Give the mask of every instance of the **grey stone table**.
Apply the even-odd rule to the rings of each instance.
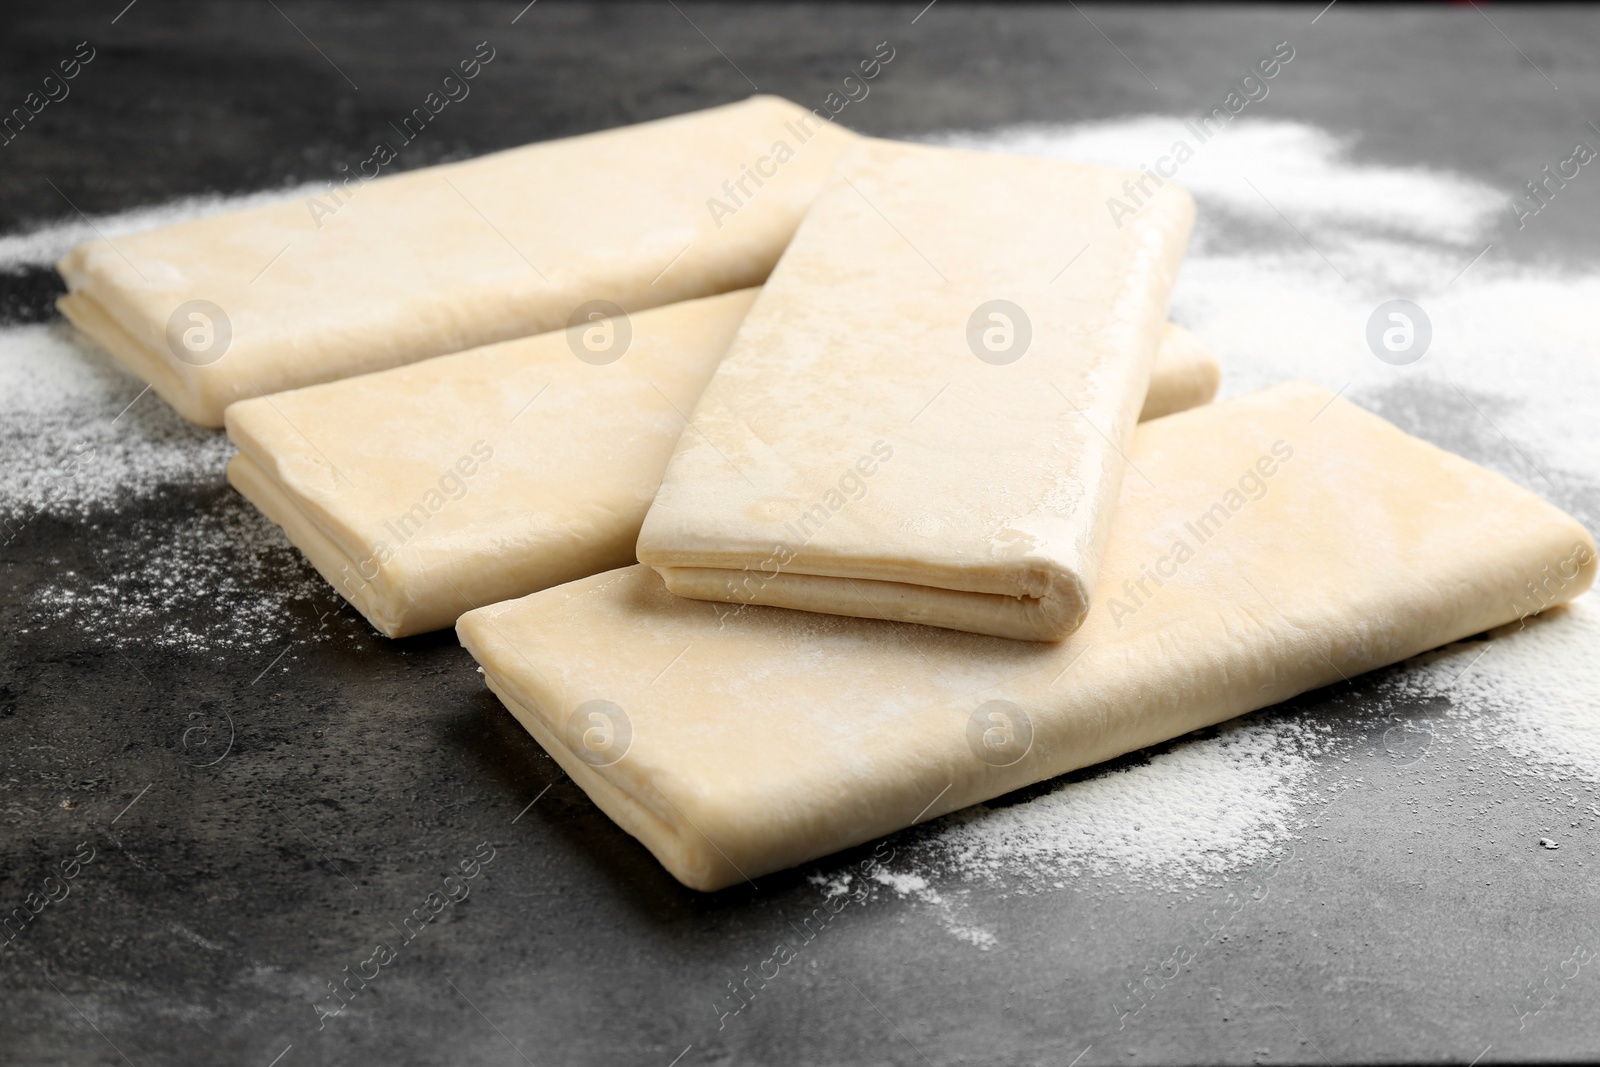
[[[197,633],[242,625],[230,596],[171,601],[184,618],[123,618],[117,644],[87,626],[39,625],[36,591],[63,573],[95,576],[118,602],[158,603],[145,562],[198,522],[248,523],[248,510],[215,478],[176,481],[85,517],[39,516],[9,533],[0,554],[0,903],[9,913],[56,872],[73,871],[70,894],[0,941],[0,1064],[488,1064],[1390,1062],[1600,1058],[1600,978],[1577,961],[1600,941],[1596,819],[1562,825],[1560,853],[1538,848],[1543,798],[1486,781],[1468,762],[1440,751],[1426,776],[1395,754],[1393,723],[1424,739],[1449,714],[1449,697],[1407,701],[1365,677],[1260,714],[1316,716],[1345,742],[1337,803],[1309,814],[1275,858],[1174,898],[1102,874],[1044,893],[966,897],[997,937],[988,950],[941,934],[924,901],[884,890],[841,911],[742,1012],[725,1016],[729,983],[741,979],[826,898],[812,876],[860,864],[872,847],[707,897],[682,888],[599,811],[492,699],[450,633],[390,643],[376,637],[282,545],[249,546],[210,565],[241,591],[306,588],[243,655],[143,643],[140,633],[177,622]],[[894,69],[841,122],[888,136],[1147,113],[1196,114],[1272,41],[1296,42],[1296,75],[1274,88],[1275,115],[1361,136],[1363,159],[1449,168],[1511,192],[1600,115],[1600,15],[1582,8],[1107,8],[1096,6],[565,4],[312,5],[99,0],[8,7],[0,37],[0,103],[9,108],[82,39],[98,50],[72,90],[0,150],[0,234],[84,212],[96,216],[194,194],[246,192],[332,176],[479,40],[498,50],[490,73],[401,158],[411,167],[706,106],[762,90],[819,102],[878,40],[897,47]],[[1560,223],[1517,232],[1508,213],[1494,253],[1510,263],[1585,263],[1600,227],[1600,179],[1568,187]],[[469,894],[419,930],[338,1017],[321,1020],[314,1005],[445,885]],[[1397,395],[1384,414],[1475,457],[1506,446],[1491,431]],[[9,323],[50,322],[58,282],[37,265],[0,274],[0,313]],[[1168,954],[1220,913],[1227,929],[1179,967]],[[1575,485],[1558,501],[1595,527],[1600,485]]]

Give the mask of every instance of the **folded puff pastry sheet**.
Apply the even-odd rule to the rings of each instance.
[[[611,363],[580,360],[581,331],[562,330],[425,361],[374,374],[235,403],[226,410],[227,432],[240,451],[228,464],[229,481],[287,533],[317,568],[379,631],[393,638],[449,626],[467,609],[629,564],[640,525],[684,420],[757,292],[743,290],[630,315],[626,326],[607,320],[584,328],[629,331],[625,352]]]
[[[1193,220],[1189,194],[1167,182],[1134,215],[1113,220],[1104,205],[1130,180],[1129,172],[1103,167],[863,139],[848,148],[754,306],[692,416],[642,530],[638,553],[681,596],[925,623],[1013,638],[1059,639],[1077,627],[1086,611],[1124,465],[1124,451],[1143,404],[1172,286]]]
[[[1162,741],[1480,632],[1578,595],[1594,580],[1595,543],[1576,521],[1508,480],[1413,437],[1318,386],[1291,383],[1142,424],[1129,455],[1148,478],[1126,477],[1093,606],[1083,627],[1062,643],[1017,642],[933,628],[757,607],[734,607],[674,597],[649,567],[631,567],[466,614],[457,630],[506,706],[602,808],[686,885],[708,891],[814,858],[1056,775]]]
[[[563,327],[593,302],[605,300],[630,312],[762,283],[851,135],[793,103],[760,95],[737,104],[360,182],[358,178],[328,192],[78,246],[57,264],[70,292],[58,304],[66,316],[186,417],[202,425],[219,426],[227,403]]]
[[[396,638],[448,626],[471,607],[520,596],[632,562],[637,535],[685,419],[757,293],[743,290],[630,315],[627,326],[602,321],[582,328],[629,332],[623,354],[606,364],[577,358],[582,331],[546,333],[233,405],[226,410],[227,431],[241,452],[229,463],[229,481],[277,524],[336,588],[383,634]],[[1219,375],[1215,359],[1193,334],[1169,325],[1151,378],[1151,397],[1163,410],[1209,402]]]

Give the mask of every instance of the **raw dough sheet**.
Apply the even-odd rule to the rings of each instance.
[[[1047,778],[1147,746],[1495,627],[1580,594],[1595,577],[1595,544],[1580,524],[1523,487],[1415,438],[1314,384],[1290,383],[1141,425],[1129,457],[1146,476],[1125,478],[1093,610],[1084,625],[1063,643],[1017,642],[933,628],[759,607],[736,608],[673,596],[649,567],[635,566],[469,613],[457,627],[495,693],[595,802],[688,886],[709,891],[824,855]]]
[[[579,359],[586,333],[623,330],[610,320],[425,361],[376,374],[241,402],[226,410],[228,434],[241,451],[228,465],[229,481],[283,529],[335,588],[388,637],[447,627],[465,610],[630,563],[640,524],[683,423],[756,292],[743,290],[632,315],[625,354],[606,364]]]
[[[639,559],[661,571],[669,588],[684,596],[921,622],[1013,638],[1060,639],[1078,626],[1088,605],[1124,466],[1124,452],[1145,397],[1173,283],[1194,216],[1191,197],[1169,181],[1131,217],[1113,219],[1104,205],[1142,175],[1112,168],[863,139],[847,150],[752,309],[681,438],[640,536]]]
[[[762,283],[852,134],[787,101],[760,95],[737,104],[384,177],[321,194],[78,246],[57,264],[70,292],[58,304],[66,316],[186,417],[205,426],[220,426],[224,407],[235,400],[324,382],[557,328],[601,301],[631,312]],[[728,181],[741,182],[749,194],[731,214],[710,207]],[[764,158],[772,175],[755,183],[743,176]]]

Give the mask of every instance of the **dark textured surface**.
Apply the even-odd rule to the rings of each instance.
[[[166,1063],[633,1063],[736,1063],[1071,1063],[1578,1060],[1600,1057],[1600,977],[1587,970],[1522,1026],[1512,1006],[1577,943],[1600,948],[1600,835],[1592,820],[1564,833],[1559,854],[1535,847],[1549,799],[1533,784],[1486,780],[1442,727],[1446,702],[1398,703],[1380,675],[1310,695],[1262,715],[1323,716],[1348,743],[1342,773],[1361,782],[1320,813],[1275,867],[1251,872],[1267,889],[1133,1020],[1112,1010],[1122,988],[1227,902],[1241,877],[1189,898],[1150,894],[1107,877],[977,904],[1000,944],[985,952],[944,935],[922,905],[886,893],[843,911],[748,1009],[719,1027],[714,1002],[822,899],[805,875],[865,858],[870,849],[709,897],[682,889],[593,806],[488,695],[450,633],[387,643],[325,593],[296,601],[286,630],[256,652],[180,652],[143,642],[136,622],[121,650],[71,627],[35,625],[29,592],[64,569],[101,577],[133,599],[137,559],[190,520],[245,508],[222,484],[174,485],[132,508],[30,522],[0,550],[8,591],[0,617],[0,903],[11,908],[85,842],[95,850],[65,898],[0,947],[0,1063]],[[880,134],[1199,109],[1274,40],[1297,42],[1296,76],[1273,91],[1278,115],[1361,135],[1365,157],[1454,168],[1509,191],[1563,151],[1600,112],[1600,15],[1582,8],[1492,8],[1496,29],[1473,8],[1337,8],[1310,27],[1318,8],[1085,10],[1161,88],[1154,90],[1074,8],[984,8],[901,6],[683,7],[726,59],[672,5],[536,5],[511,26],[521,4],[349,5],[183,3],[115,1],[8,9],[0,39],[0,99],[8,108],[85,37],[100,51],[60,102],[0,151],[0,232],[83,211],[101,213],[196,193],[248,191],[322,177],[364,153],[453,63],[486,38],[499,52],[469,99],[451,108],[402,160],[410,166],[701,107],[763,90],[815,102],[879,39],[895,42],[897,61],[846,121]],[[495,857],[345,1012],[319,1032],[314,1003],[486,841]],[[1524,260],[1587,260],[1600,226],[1600,180],[1573,184],[1561,224],[1497,234],[1497,255]],[[1470,455],[1501,445],[1434,394],[1396,392],[1367,401],[1403,425]],[[0,312],[9,322],[46,320],[55,280],[37,271],[0,277]],[[305,581],[308,570],[291,551],[271,549],[237,578],[247,589]],[[227,625],[231,605],[223,597],[175,605],[193,629]],[[1395,725],[1434,743],[1427,770],[1396,756]],[[1577,487],[1568,507],[1591,510],[1593,488]]]

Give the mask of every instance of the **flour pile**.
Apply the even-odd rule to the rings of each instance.
[[[1199,200],[1199,225],[1174,298],[1173,317],[1209,341],[1223,361],[1225,396],[1292,378],[1310,378],[1538,492],[1594,527],[1600,523],[1600,422],[1589,409],[1600,392],[1600,342],[1587,327],[1600,300],[1600,274],[1563,275],[1511,263],[1497,247],[1483,254],[1506,202],[1502,193],[1450,172],[1357,162],[1353,145],[1307,125],[1242,118],[1200,147],[1176,176]],[[1184,892],[1261,861],[1303,830],[1312,807],[1345,784],[1330,771],[1357,742],[1287,712],[1269,711],[1012,802],[961,812],[909,833],[880,889],[936,907],[950,932],[982,948],[995,942],[983,929],[955,918],[962,886],[998,883],[1038,891],[1087,877]],[[220,434],[190,428],[150,395],[116,418],[141,388],[58,325],[0,329],[1,515],[87,516],[175,485],[220,485],[228,447]],[[1399,669],[1385,683],[1404,696],[1446,694],[1463,737],[1516,774],[1594,781],[1600,769],[1600,678],[1594,677],[1600,612],[1581,603],[1487,643],[1468,643]],[[199,517],[170,534],[196,551],[151,552],[172,583],[233,598],[264,642],[282,644],[285,612],[317,582],[302,566],[283,582],[252,579],[243,558],[268,543],[287,552],[271,525],[242,507],[231,519]],[[1069,127],[1041,126],[930,138],[942,144],[1134,166],[1151,163],[1187,134],[1180,119],[1147,117]],[[44,617],[76,610],[113,640],[137,640],[142,630],[178,646],[215,640],[172,623],[183,596],[143,600],[124,618],[115,577],[62,576],[34,599]],[[1365,345],[1367,320],[1378,304],[1398,296],[1417,302],[1432,321],[1433,343],[1420,362],[1396,367],[1377,360]],[[77,220],[0,241],[0,268],[45,265],[92,231]],[[238,200],[193,201],[95,221],[107,235],[258,201],[275,193]],[[67,478],[61,466],[90,445],[94,461]],[[1559,204],[1530,223],[1558,226]]]

